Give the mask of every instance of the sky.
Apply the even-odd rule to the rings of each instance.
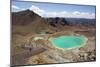
[[[33,2],[29,1],[31,2],[19,1],[12,1],[12,6],[11,4],[12,12],[16,12],[24,10],[29,9],[33,11],[43,17],[60,17],[75,18],[82,18],[95,19],[95,6],[80,5],[65,4],[59,4],[55,3],[57,4],[51,3],[47,3]]]

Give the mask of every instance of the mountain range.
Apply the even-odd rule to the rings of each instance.
[[[48,17],[50,18],[46,17],[47,18],[42,17],[34,12],[28,9],[23,11],[18,12],[14,12],[10,13],[12,14],[12,25],[15,26],[22,26],[23,28],[24,29],[25,29],[25,25],[29,30],[31,29],[36,32],[43,30],[45,30],[53,28],[58,28],[69,25],[95,25],[96,24],[96,20],[95,19],[91,19],[79,18],[66,18],[58,17],[52,18],[54,17]]]

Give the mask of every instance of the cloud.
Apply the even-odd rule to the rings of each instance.
[[[20,9],[20,8],[14,5],[12,5],[12,8],[15,9]]]
[[[93,13],[82,12],[76,11],[72,12],[63,11],[59,12],[48,12],[44,14],[44,17],[61,17],[74,18],[81,18],[94,19],[95,18],[95,14]]]
[[[63,11],[58,12],[54,11],[49,11],[49,12],[45,10],[39,8],[39,7],[32,5],[29,9],[33,11],[43,17],[61,17],[74,18],[83,18],[94,19],[95,17],[95,13],[82,12],[76,11],[71,12]]]
[[[13,5],[12,6],[12,12],[16,12],[26,10],[25,8],[21,8],[17,6]]]
[[[75,11],[74,10],[73,15],[80,15],[80,12],[79,11]]]
[[[75,11],[72,13],[72,17],[81,18],[85,18],[94,19],[95,18],[95,14],[93,13],[83,12]]]
[[[46,12],[45,11],[33,5],[32,5],[29,9],[42,16],[44,16],[42,15]]]

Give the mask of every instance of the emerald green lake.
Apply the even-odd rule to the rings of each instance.
[[[83,36],[62,36],[55,38],[51,38],[50,40],[53,45],[59,48],[72,48],[81,46],[85,44],[86,42],[86,38]]]

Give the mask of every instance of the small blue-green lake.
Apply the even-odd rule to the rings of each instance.
[[[61,37],[54,38],[50,38],[51,43],[56,47],[65,49],[68,48],[68,49],[71,48],[79,47],[83,46],[86,42],[86,40],[87,42],[86,37],[82,36],[59,36]]]

